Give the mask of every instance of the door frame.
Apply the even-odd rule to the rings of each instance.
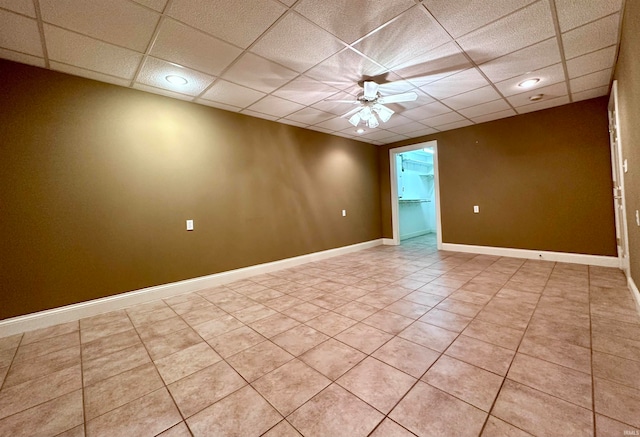
[[[396,155],[406,152],[413,151],[429,147],[433,147],[434,187],[435,195],[436,215],[437,250],[442,250],[441,212],[440,211],[440,196],[439,181],[438,158],[437,141],[433,140],[427,142],[419,143],[397,148],[393,148],[389,150],[390,173],[392,225],[393,237],[391,241],[392,245],[400,245],[399,224],[399,205],[397,180],[396,159]]]
[[[613,188],[613,194],[617,244],[619,263],[619,267],[629,276],[629,254],[628,227],[626,209],[624,177],[624,160],[622,156],[622,150],[621,139],[619,133],[620,125],[618,101],[618,81],[614,80],[612,86],[608,107],[609,131],[610,140]]]

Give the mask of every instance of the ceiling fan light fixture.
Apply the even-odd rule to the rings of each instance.
[[[518,84],[518,87],[525,88],[530,88],[537,84],[541,80],[538,78],[530,78],[532,79],[528,79]]]
[[[389,120],[394,113],[394,111],[380,104],[376,104],[375,106],[374,104],[373,110],[377,113],[380,118],[381,121],[385,123]]]
[[[361,120],[360,112],[356,113],[348,120],[353,126],[357,127]]]
[[[375,128],[379,126],[379,122],[375,114],[371,113],[371,114],[367,121],[367,126],[370,128]]]

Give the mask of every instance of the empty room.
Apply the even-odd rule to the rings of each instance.
[[[235,436],[241,437],[614,436],[640,435],[640,54],[640,0],[0,0],[0,437]]]

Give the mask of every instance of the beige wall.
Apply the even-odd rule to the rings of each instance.
[[[640,228],[636,224],[635,211],[640,209],[640,63],[640,1],[626,1],[622,29],[620,52],[614,78],[618,80],[620,126],[620,134],[623,151],[623,158],[627,159],[629,171],[624,175],[628,230],[631,275],[636,285],[640,287]]]
[[[437,139],[440,183],[442,236],[443,242],[474,245],[565,252],[595,255],[616,256],[615,232],[607,119],[607,98],[604,97],[435,134],[380,147],[381,197],[383,236],[392,238],[388,149]],[[473,205],[480,205],[480,214],[473,214]]]
[[[381,238],[377,149],[372,145],[141,92],[0,60],[0,131],[0,171],[0,260],[0,319],[142,288]],[[195,232],[185,232],[185,219],[195,219]],[[348,209],[347,217],[341,217],[341,209]]]

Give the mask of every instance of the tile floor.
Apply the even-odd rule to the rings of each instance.
[[[432,236],[407,241],[400,247],[379,247],[186,295],[0,339],[0,436],[270,436],[561,436],[612,436],[637,435],[640,428],[640,319],[622,274],[614,269],[437,251]]]

